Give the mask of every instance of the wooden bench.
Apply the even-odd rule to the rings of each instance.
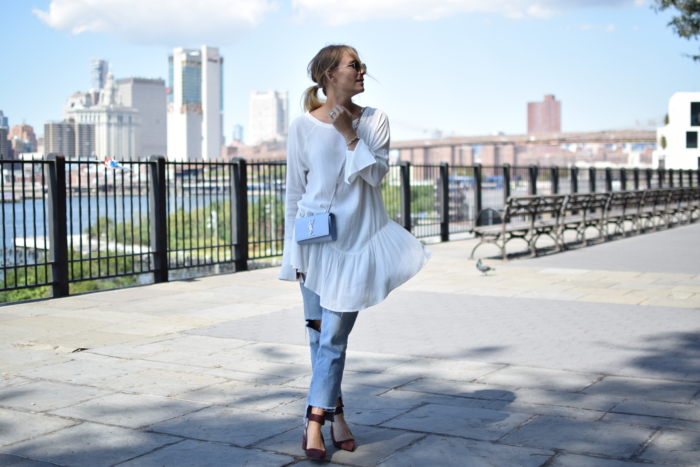
[[[605,213],[609,197],[607,193],[588,193],[586,194],[572,194],[568,195],[563,208],[563,214],[561,224],[561,235],[562,247],[570,247],[571,244],[564,244],[564,235],[566,231],[573,230],[577,235],[575,243],[583,245],[588,245],[591,241],[586,234],[586,230],[590,228],[596,229],[598,233],[597,240],[601,241],[605,241],[607,237]]]
[[[471,253],[472,258],[477,248],[484,244],[494,244],[500,249],[503,259],[507,261],[506,244],[513,239],[521,239],[526,242],[532,256],[537,256],[536,242],[541,236],[548,236],[554,240],[554,248],[558,250],[562,243],[559,237],[560,231],[560,218],[566,195],[549,195],[542,196],[509,197],[503,211],[487,208],[478,213],[475,223],[476,224],[483,214],[490,211],[494,213],[501,223],[483,226],[479,225],[473,226],[472,231],[481,240],[473,249]]]
[[[606,207],[606,227],[609,239],[619,236],[624,237],[637,233],[642,233],[643,227],[640,221],[640,209],[642,208],[646,192],[644,191],[621,191],[610,193],[608,203]],[[626,228],[627,223],[631,224],[631,230]],[[611,234],[609,230],[611,226],[613,230]]]

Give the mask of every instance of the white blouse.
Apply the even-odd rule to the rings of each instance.
[[[381,194],[380,183],[389,170],[390,131],[387,116],[380,110],[367,107],[362,116],[356,131],[360,139],[354,150],[348,150],[344,137],[330,124],[323,123],[307,112],[292,122],[288,137],[286,195],[285,236],[282,265],[279,279],[295,281],[297,271],[306,275],[305,286],[319,295],[322,308],[339,312],[358,311],[377,304],[384,300],[391,291],[413,277],[433,254],[409,232],[388,217]],[[294,241],[295,218],[325,213],[345,156],[347,158],[343,176],[340,182],[330,212],[334,213],[337,229],[337,241],[300,245]]]

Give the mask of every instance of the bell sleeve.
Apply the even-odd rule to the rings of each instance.
[[[380,112],[377,119],[376,128],[370,128],[364,139],[361,137],[354,150],[347,150],[346,154],[347,158],[345,170],[345,183],[352,184],[358,176],[363,179],[372,186],[377,187],[389,170],[389,159],[390,137],[389,123],[386,114]]]
[[[298,203],[302,196],[306,190],[306,174],[301,166],[299,156],[300,152],[299,145],[299,135],[290,129],[288,140],[287,151],[285,213],[285,232],[282,264],[279,276],[279,280],[297,281],[296,270],[290,265],[290,249],[295,246],[293,236],[295,219],[298,211]]]

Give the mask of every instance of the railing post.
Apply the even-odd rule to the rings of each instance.
[[[153,253],[154,265],[154,283],[168,282],[169,276],[167,209],[166,192],[167,188],[166,175],[166,164],[165,157],[161,155],[152,155],[150,158],[150,185],[149,189],[150,193],[150,228],[151,232],[150,247]]]
[[[646,172],[646,181],[647,189],[651,189],[652,187],[652,185],[653,173],[651,168],[647,168],[645,172]]]
[[[51,267],[52,298],[69,296],[68,241],[66,203],[66,166],[64,154],[50,153],[47,158],[50,162],[48,173],[48,187],[49,255]]]
[[[659,188],[663,188],[663,184],[665,172],[663,168],[658,168],[658,172]]]
[[[596,182],[597,172],[595,167],[589,167],[589,192],[591,193],[595,193],[596,191]]]
[[[635,167],[633,173],[634,180],[634,184],[635,190],[639,190],[640,186],[640,171],[638,167]]]
[[[231,203],[232,241],[233,249],[232,253],[235,271],[245,271],[249,268],[247,264],[249,255],[248,230],[247,170],[246,160],[240,157],[236,157],[231,160],[230,173],[230,183]]]
[[[441,225],[441,241],[445,242],[449,241],[449,164],[446,162],[441,162],[439,166],[439,181],[438,185],[441,201],[440,205]]]
[[[570,170],[571,188],[571,193],[578,193],[579,190],[578,183],[579,168],[575,166],[572,166]]]
[[[669,187],[672,188],[674,187],[674,170],[672,169],[668,169],[667,171],[668,175],[668,179]]]
[[[627,173],[625,168],[621,168],[620,171],[620,185],[621,191],[627,191]]]
[[[503,174],[504,196],[504,207],[507,203],[507,201],[511,194],[511,165],[506,162],[503,166]]]
[[[559,167],[555,165],[550,168],[551,173],[552,187],[552,194],[559,194]]]
[[[537,184],[538,168],[534,165],[530,165],[528,169],[529,177],[529,195],[537,195]]]
[[[400,184],[401,222],[403,227],[410,232],[412,227],[411,222],[411,197],[410,174],[410,167],[411,163],[408,161],[402,161],[399,163],[400,167]]]
[[[612,168],[608,167],[606,168],[605,169],[605,180],[606,184],[605,191],[607,192],[611,192],[613,191],[612,186]]]
[[[479,215],[482,209],[482,168],[481,164],[474,164],[474,187],[475,209],[475,225],[478,226],[482,225],[482,221]]]

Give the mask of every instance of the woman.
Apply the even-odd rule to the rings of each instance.
[[[389,170],[389,124],[386,115],[378,109],[362,108],[351,101],[352,97],[364,91],[365,67],[354,48],[344,45],[332,45],[321,49],[309,64],[308,73],[315,84],[306,90],[304,97],[305,114],[292,121],[288,135],[285,241],[280,280],[300,280],[311,353],[312,375],[306,410],[306,426],[302,446],[309,458],[324,459],[326,451],[320,427],[328,420],[331,424],[331,438],[336,448],[353,451],[355,442],[344,418],[341,387],[348,337],[359,311],[383,301],[389,292],[415,275],[432,254],[407,231],[388,218],[381,194],[380,183]],[[332,199],[331,210],[337,224],[337,241],[299,245],[294,240],[295,219],[325,213]],[[320,89],[326,97],[325,103],[317,97]]]

